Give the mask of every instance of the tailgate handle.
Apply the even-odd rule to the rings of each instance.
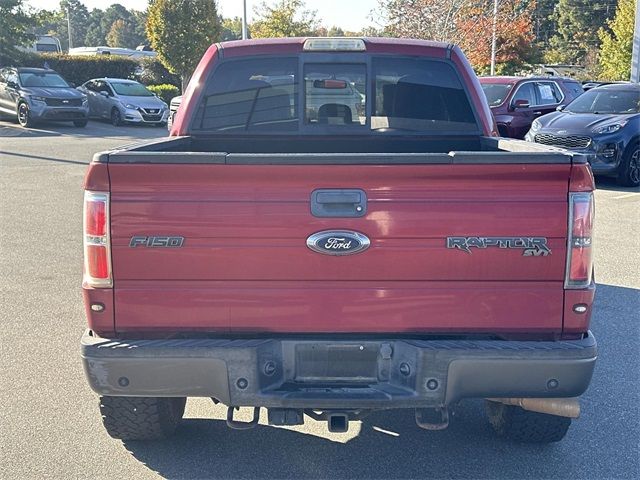
[[[311,214],[317,217],[327,217],[342,218],[361,217],[365,215],[367,210],[367,198],[364,190],[358,189],[319,189],[313,191],[311,195]]]

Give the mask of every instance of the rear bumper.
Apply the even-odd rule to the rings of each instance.
[[[390,339],[382,340],[333,340],[273,338],[269,339],[236,339],[113,340],[100,338],[88,330],[82,337],[82,356],[86,374],[92,389],[102,395],[127,396],[186,396],[213,397],[230,406],[256,406],[278,408],[350,409],[369,408],[414,408],[446,405],[463,398],[478,397],[570,397],[581,395],[589,386],[597,355],[596,341],[590,333],[583,339],[566,341],[434,340]]]

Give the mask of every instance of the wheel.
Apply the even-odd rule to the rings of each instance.
[[[571,423],[570,418],[527,411],[519,407],[495,402],[487,401],[487,412],[490,424],[498,435],[518,442],[531,443],[551,443],[560,441],[564,438]]]
[[[619,167],[617,180],[620,185],[624,186],[635,187],[640,185],[640,142],[637,142],[628,148],[624,155]]]
[[[36,124],[32,117],[28,104],[25,102],[20,102],[18,106],[18,112],[17,119],[18,117],[18,122],[22,127],[29,128],[33,127]]]
[[[75,127],[86,127],[88,120],[86,119],[82,120],[74,120],[73,123]]]
[[[113,108],[111,112],[111,121],[112,125],[117,126],[121,126],[123,122],[122,121],[122,117],[120,112],[118,108]]]
[[[104,426],[111,437],[122,440],[155,440],[165,438],[173,434],[180,422],[184,412],[186,401],[185,397],[170,398],[164,397],[124,397],[102,396],[100,400],[100,410]]]

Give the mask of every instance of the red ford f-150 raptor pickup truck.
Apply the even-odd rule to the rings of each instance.
[[[350,422],[379,409],[414,408],[417,425],[430,430],[447,427],[450,408],[464,398],[487,399],[489,418],[497,433],[522,441],[553,442],[561,439],[580,410],[576,398],[587,389],[596,361],[596,341],[588,330],[595,287],[592,278],[593,178],[585,156],[552,147],[499,138],[479,82],[459,48],[448,44],[402,39],[290,38],[228,42],[210,46],[191,79],[169,137],[96,154],[86,174],[84,205],[84,298],[89,327],[82,339],[82,358],[90,387],[99,394],[103,422],[110,436],[122,439],[153,439],[171,434],[182,419],[187,397],[209,397],[228,406],[227,424],[235,429],[255,426],[264,407],[271,425],[299,425],[306,416],[327,422],[331,431],[347,431]],[[235,407],[254,407],[254,420],[244,423],[233,417]]]

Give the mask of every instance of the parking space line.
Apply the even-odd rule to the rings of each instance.
[[[618,195],[611,198],[613,199],[622,199],[636,196],[640,195],[640,192],[632,192],[620,195]]]

